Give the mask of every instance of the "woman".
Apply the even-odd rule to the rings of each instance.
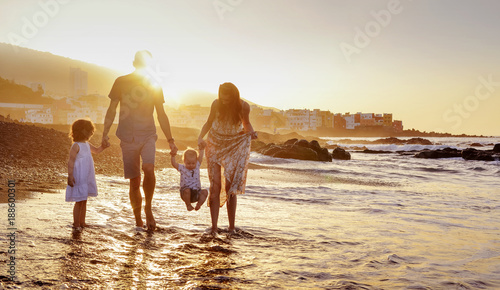
[[[198,140],[200,148],[206,147],[206,152],[208,167],[208,173],[210,181],[210,191],[209,202],[212,224],[212,234],[217,233],[217,225],[220,207],[227,201],[227,208],[229,224],[228,232],[235,232],[235,217],[237,201],[236,194],[244,194],[250,151],[251,139],[256,139],[257,135],[249,120],[250,106],[240,99],[240,95],[236,86],[231,83],[225,83],[219,86],[218,98],[212,104],[210,114],[200,133]],[[209,132],[206,143],[202,138]],[[224,168],[224,175],[221,174],[221,168]]]

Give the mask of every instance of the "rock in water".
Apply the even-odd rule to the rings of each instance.
[[[490,161],[494,161],[495,159],[492,155],[492,154],[472,148],[468,148],[464,150],[463,149],[461,154],[464,160],[475,160]]]
[[[493,152],[498,153],[500,153],[500,143],[494,145]]]
[[[333,159],[344,160],[350,160],[351,158],[351,157],[350,153],[339,147],[336,147],[332,152],[332,157]]]
[[[284,147],[283,150],[278,151],[272,155],[273,157],[282,158],[289,158],[303,160],[319,161],[318,155],[314,150],[305,147],[294,145],[290,148],[288,148]]]

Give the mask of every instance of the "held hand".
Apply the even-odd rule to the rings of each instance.
[[[75,179],[73,175],[69,175],[68,178],[67,184],[71,187],[73,187],[75,183]]]
[[[257,139],[258,137],[258,135],[256,131],[253,131],[251,134],[251,139]]]
[[[102,139],[101,145],[103,148],[104,149],[110,147],[109,137],[107,136],[103,136]]]
[[[171,150],[170,154],[175,156],[177,153],[178,149],[174,142],[173,142],[169,143],[169,145]]]
[[[207,145],[206,141],[201,138],[198,139],[198,144],[199,150],[204,150]]]

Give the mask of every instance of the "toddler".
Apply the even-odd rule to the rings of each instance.
[[[203,159],[204,152],[204,148],[200,148],[200,153],[193,149],[186,150],[183,155],[183,160],[184,164],[178,164],[175,159],[176,153],[170,153],[172,166],[178,170],[181,174],[180,183],[180,194],[182,199],[185,203],[188,211],[194,210],[198,211],[208,196],[208,191],[205,189],[201,190],[200,171],[200,166]],[[196,202],[195,208],[190,204]]]

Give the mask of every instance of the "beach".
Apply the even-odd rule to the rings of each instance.
[[[367,154],[351,149],[352,159],[320,162],[273,158],[252,152],[250,159],[252,166],[248,173],[246,193],[238,197],[235,235],[229,235],[226,230],[228,224],[225,209],[221,210],[219,222],[221,233],[215,237],[209,236],[210,220],[209,208],[205,205],[197,212],[187,212],[178,192],[179,174],[168,165],[158,169],[153,209],[159,227],[155,232],[135,228],[128,196],[128,183],[118,172],[108,171],[101,160],[95,158],[96,168],[103,166],[97,175],[99,195],[88,202],[87,221],[90,226],[79,233],[72,232],[72,203],[64,203],[65,173],[53,171],[53,179],[61,181],[16,200],[15,230],[16,234],[16,281],[10,281],[5,269],[0,274],[2,288],[90,289],[426,289],[495,289],[500,287],[500,161],[467,161],[460,158],[442,159],[419,159],[395,151],[450,146],[464,149],[474,142],[485,144],[484,149],[491,149],[489,144],[500,143],[500,138],[435,138],[432,145],[389,145],[343,144],[337,140],[323,140],[347,148],[364,146],[373,149],[394,151],[388,154]],[[0,259],[3,265],[7,264],[8,226],[4,223],[1,237]],[[202,169],[202,187],[209,188],[206,169]],[[1,203],[0,214],[7,216],[9,203]],[[158,149],[158,156],[168,155],[168,149]]]

